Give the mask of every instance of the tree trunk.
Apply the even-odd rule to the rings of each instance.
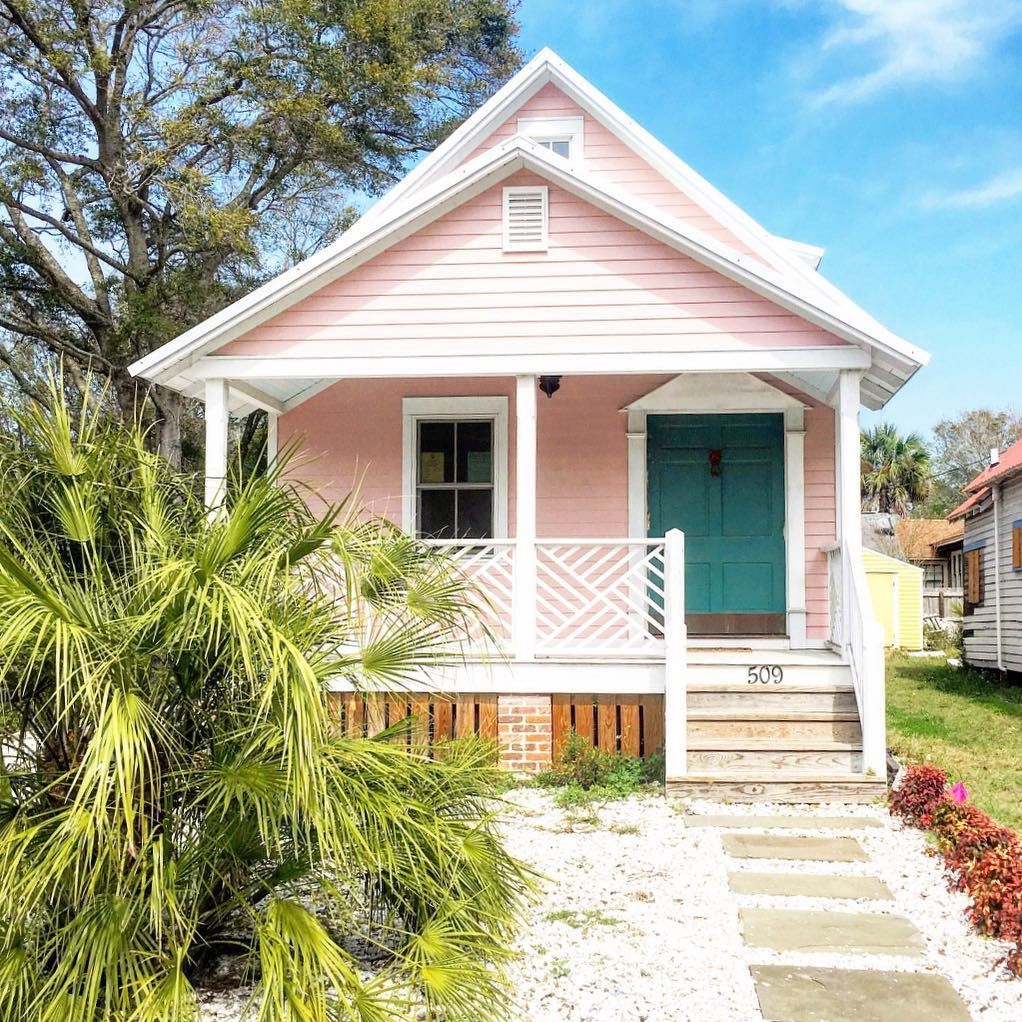
[[[158,412],[158,451],[176,468],[181,469],[183,460],[182,451],[182,425],[185,409],[185,399],[178,393],[157,385],[152,396]]]

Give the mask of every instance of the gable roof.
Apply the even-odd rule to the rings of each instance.
[[[912,561],[933,559],[940,556],[936,548],[945,544],[963,539],[964,528],[961,523],[950,523],[944,519],[902,519],[895,524],[895,533],[907,560]]]
[[[969,495],[966,500],[951,512],[948,517],[949,521],[964,517],[970,511],[979,507],[984,499],[990,492],[991,485],[1022,472],[1022,438],[1001,453],[997,462],[987,468],[964,487],[964,492]]]
[[[930,358],[927,353],[894,336],[810,267],[819,250],[772,236],[547,49],[542,51],[444,142],[332,244],[130,366],[131,373],[189,393],[197,391],[187,371],[195,361],[286,308],[519,169],[529,169],[659,239],[714,270],[871,354],[871,363],[862,380],[863,404],[878,409]],[[548,82],[554,82],[665,176],[699,201],[756,255],[752,258],[575,167],[519,135],[464,162],[480,141]]]

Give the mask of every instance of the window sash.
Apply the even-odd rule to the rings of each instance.
[[[497,435],[496,421],[493,417],[479,416],[449,417],[433,417],[424,415],[415,419],[415,488],[414,531],[417,536],[423,536],[422,523],[422,500],[424,492],[448,492],[453,494],[453,520],[450,525],[450,530],[438,538],[451,539],[469,538],[476,539],[492,539],[496,533],[497,507],[496,479]],[[460,426],[484,423],[489,426],[489,481],[458,481]],[[423,426],[449,424],[452,428],[452,481],[422,481],[422,444]],[[463,492],[490,492],[489,523],[484,536],[463,537],[459,495]]]

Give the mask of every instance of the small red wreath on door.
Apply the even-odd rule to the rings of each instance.
[[[711,477],[720,477],[721,473],[722,450],[709,450],[708,457]]]

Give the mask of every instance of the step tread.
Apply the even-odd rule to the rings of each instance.
[[[695,782],[704,783],[739,783],[744,784],[795,783],[809,785],[815,783],[851,783],[886,787],[886,783],[883,779],[852,771],[847,772],[808,774],[802,772],[778,770],[772,770],[759,773],[751,771],[743,772],[739,775],[729,772],[707,772],[691,771],[683,775],[668,777],[666,784]]]
[[[687,744],[689,751],[746,752],[775,752],[796,754],[806,752],[861,752],[862,747],[861,741],[853,742],[828,739],[781,737],[773,738],[755,738],[738,736],[715,738],[691,737]]]
[[[687,683],[686,688],[688,692],[707,693],[752,693],[782,696],[786,694],[850,694],[854,696],[854,689],[852,685],[843,683],[783,684],[779,686],[753,685],[747,683],[725,683],[703,682],[692,680]]]
[[[858,713],[852,710],[818,711],[811,710],[799,711],[786,711],[770,709],[741,709],[737,710],[705,708],[693,708],[688,710],[687,715],[689,721],[709,722],[715,721],[724,722],[738,722],[742,721],[755,722],[856,722],[860,719]]]

